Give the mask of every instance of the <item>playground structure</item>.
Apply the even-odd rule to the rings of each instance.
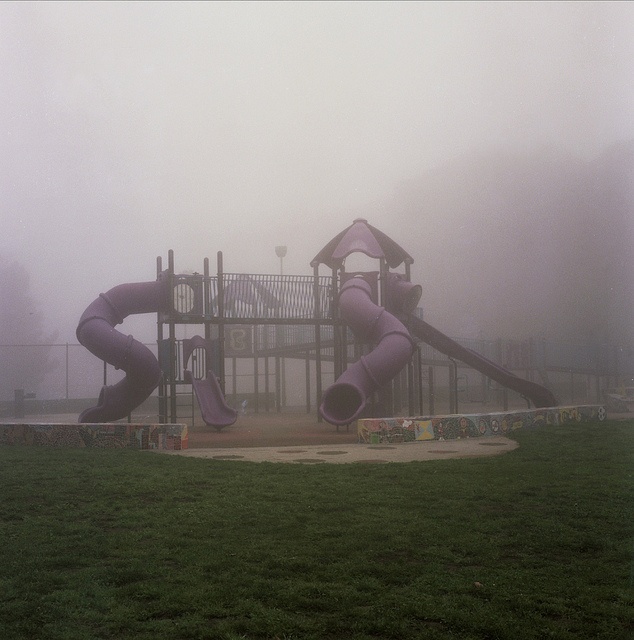
[[[196,398],[205,423],[219,430],[234,423],[238,413],[225,401],[225,358],[253,358],[255,396],[257,404],[260,360],[264,358],[267,386],[269,356],[276,357],[276,371],[281,358],[302,358],[306,363],[306,395],[310,398],[310,379],[314,376],[319,417],[334,425],[347,425],[361,417],[394,415],[394,391],[390,381],[406,371],[405,401],[400,404],[415,416],[420,390],[420,363],[415,356],[419,340],[454,359],[461,361],[507,388],[514,390],[537,408],[557,406],[557,399],[546,387],[519,377],[494,362],[452,340],[415,314],[422,289],[410,281],[410,269],[414,259],[389,237],[362,219],[358,219],[334,238],[312,259],[313,276],[282,276],[224,273],[221,251],[217,257],[217,275],[211,276],[208,259],[204,260],[203,274],[176,274],[173,252],[169,252],[167,270],[157,258],[157,281],[120,285],[101,295],[82,314],[77,329],[77,340],[97,357],[126,372],[124,379],[114,385],[102,387],[97,405],[82,412],[78,421],[89,423],[114,421],[124,418],[158,387],[160,422],[178,422],[179,398]],[[157,313],[158,360],[146,346],[114,329],[129,314]],[[357,252],[379,261],[378,271],[345,271],[346,257]],[[332,363],[335,382],[323,391],[323,363]],[[198,324],[203,335],[179,338],[178,329]],[[331,268],[332,276],[319,275],[320,264]]]

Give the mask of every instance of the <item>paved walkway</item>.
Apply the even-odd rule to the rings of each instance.
[[[281,446],[273,447],[238,447],[200,448],[177,451],[161,451],[162,454],[222,460],[257,462],[275,462],[300,464],[345,463],[357,463],[376,464],[392,462],[403,462],[422,461],[452,458],[463,458],[495,455],[511,451],[519,446],[516,442],[504,437],[488,437],[445,441],[434,440],[406,443],[379,445],[361,444]]]

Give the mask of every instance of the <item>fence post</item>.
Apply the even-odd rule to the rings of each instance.
[[[65,345],[65,399],[68,400],[69,398],[69,346],[68,341]]]
[[[458,414],[458,385],[457,381],[458,373],[458,366],[456,361],[450,357],[449,359],[451,363],[449,367],[449,403],[450,407],[449,410],[451,414]]]
[[[14,418],[25,418],[25,394],[24,389],[15,389],[14,392]]]
[[[279,356],[275,356],[275,396],[276,412],[281,414],[282,408],[281,385],[281,359]]]
[[[434,371],[433,366],[428,366],[428,377],[429,399],[429,412],[430,416],[435,416],[435,402],[434,379]]]

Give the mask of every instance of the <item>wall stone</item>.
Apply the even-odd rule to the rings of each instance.
[[[35,423],[12,423],[8,424],[0,424],[0,445],[17,445],[84,448],[126,448],[144,450],[182,450],[188,448],[188,426],[183,424],[144,424],[122,423],[89,424],[77,423],[57,423],[53,424]]]
[[[578,405],[518,411],[472,414],[461,414],[441,416],[378,418],[358,419],[357,424],[358,442],[372,444],[409,442],[429,440],[445,440],[476,437],[504,435],[514,430],[544,425],[558,425],[579,422],[604,421],[608,415],[604,405]]]

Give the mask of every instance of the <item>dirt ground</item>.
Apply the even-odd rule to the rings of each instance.
[[[452,441],[430,441],[384,445],[372,445],[358,442],[355,422],[349,428],[333,426],[325,422],[318,422],[314,415],[281,413],[240,415],[236,423],[219,431],[211,427],[199,426],[189,429],[189,441],[187,450],[162,452],[173,455],[225,460],[260,462],[277,462],[311,464],[328,463],[370,463],[374,464],[431,460],[442,458],[457,458],[498,455],[516,448],[518,443],[503,437],[481,438],[470,438]]]
[[[212,427],[204,426],[196,426],[189,429],[189,448],[220,448],[297,446],[310,445],[341,445],[357,443],[356,422],[347,427],[336,427],[326,422],[318,422],[315,414],[279,413],[265,413],[240,415],[234,424],[219,431]]]

